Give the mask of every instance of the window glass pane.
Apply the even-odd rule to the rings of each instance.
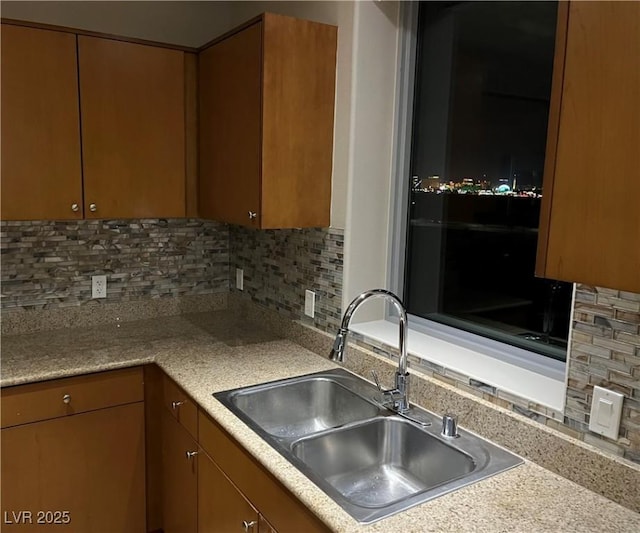
[[[411,156],[411,177],[404,297],[410,313],[558,358],[565,359],[572,284],[534,278],[534,273],[554,48],[557,2],[423,2],[420,6]]]

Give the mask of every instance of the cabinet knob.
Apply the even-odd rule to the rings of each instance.
[[[183,403],[184,405],[184,401],[172,401],[171,405],[173,410],[177,410]]]
[[[71,402],[71,396],[69,394],[65,394],[62,399],[63,401],[63,403],[68,404]]]
[[[248,521],[244,520],[242,523],[243,529],[244,532],[248,532],[254,528],[257,524],[257,521],[253,520],[252,521]]]
[[[250,220],[256,219],[257,215],[257,212],[255,212],[249,211],[248,214]]]
[[[79,205],[77,203],[73,203],[71,206],[71,210],[74,212],[78,212],[79,210]]]
[[[91,203],[89,207],[90,211],[95,212],[97,211],[97,205],[95,203]]]
[[[195,457],[200,452],[196,451],[186,451],[186,457],[187,459],[191,459]]]

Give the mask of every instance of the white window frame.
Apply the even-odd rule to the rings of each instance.
[[[411,354],[504,391],[560,411],[564,410],[567,364],[527,350],[416,316],[409,315],[408,349]],[[403,295],[406,248],[407,215],[409,187],[405,183],[410,170],[411,116],[414,95],[417,29],[419,2],[402,2],[400,16],[396,87],[396,103],[393,159],[392,166],[390,211],[387,262],[387,288],[399,295]],[[387,307],[383,319],[355,324],[352,329],[365,336],[393,346],[397,344],[397,320]]]

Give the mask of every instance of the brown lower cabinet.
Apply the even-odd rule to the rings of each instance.
[[[88,533],[118,532],[127,533],[145,532],[145,419],[142,369],[138,368],[127,369],[4,388],[0,389],[1,425],[1,530],[6,533],[50,531]]]
[[[165,393],[146,391],[147,402],[154,398],[160,412],[161,428],[147,423],[147,446],[160,446],[162,450],[160,464],[148,463],[147,479],[162,479],[161,483],[148,486],[148,502],[158,500],[162,502],[160,513],[147,515],[151,530],[161,530],[165,533],[239,533],[312,532],[328,531],[326,527],[222,429],[199,408],[197,414],[197,424],[193,425],[192,417],[178,417],[172,405],[175,400],[181,402],[181,408],[195,403],[180,388],[157,368],[153,367],[145,371],[147,388],[151,389],[152,384]],[[163,374],[159,377],[151,378],[153,373]],[[161,472],[154,475],[154,469]]]
[[[162,522],[164,533],[195,533],[197,529],[198,500],[197,496],[198,484],[198,465],[199,461],[197,444],[185,428],[164,409],[162,416]]]
[[[259,513],[243,496],[207,454],[203,452],[199,455],[198,470],[198,533],[221,532],[239,532],[245,530],[255,532],[259,532]]]
[[[210,528],[199,528],[199,533],[244,531],[244,522],[258,521],[255,525],[247,528],[248,531],[262,533],[276,531],[281,533],[296,532],[312,533],[330,531],[320,521],[215,422],[200,410],[198,419],[199,441],[207,460],[211,459],[217,469],[218,476],[214,479],[219,488],[210,495],[208,491],[212,485],[199,483],[199,506],[213,506],[207,511]],[[220,495],[223,491],[227,494],[233,494],[234,505],[219,502],[211,504],[211,496]],[[257,517],[251,513],[254,508],[258,514]],[[199,510],[199,518],[204,512]],[[250,514],[251,520],[244,517]],[[221,526],[228,523],[228,528]]]
[[[5,533],[55,531],[76,533],[143,533],[147,531],[170,533],[275,533],[328,531],[322,523],[155,365],[93,374],[1,389],[1,530]]]

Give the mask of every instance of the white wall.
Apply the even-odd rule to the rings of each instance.
[[[197,47],[230,28],[228,11],[234,2],[145,1],[4,1],[0,3],[0,14],[5,18],[24,20],[150,40],[186,46]]]
[[[387,273],[388,229],[390,221],[390,189],[392,170],[397,52],[399,29],[399,2],[357,2],[355,7],[352,104],[350,144],[350,171],[345,238],[345,254],[343,300],[343,309],[358,294],[364,290],[377,287],[386,288]],[[369,305],[358,312],[358,320],[369,320],[383,317],[383,305]]]

